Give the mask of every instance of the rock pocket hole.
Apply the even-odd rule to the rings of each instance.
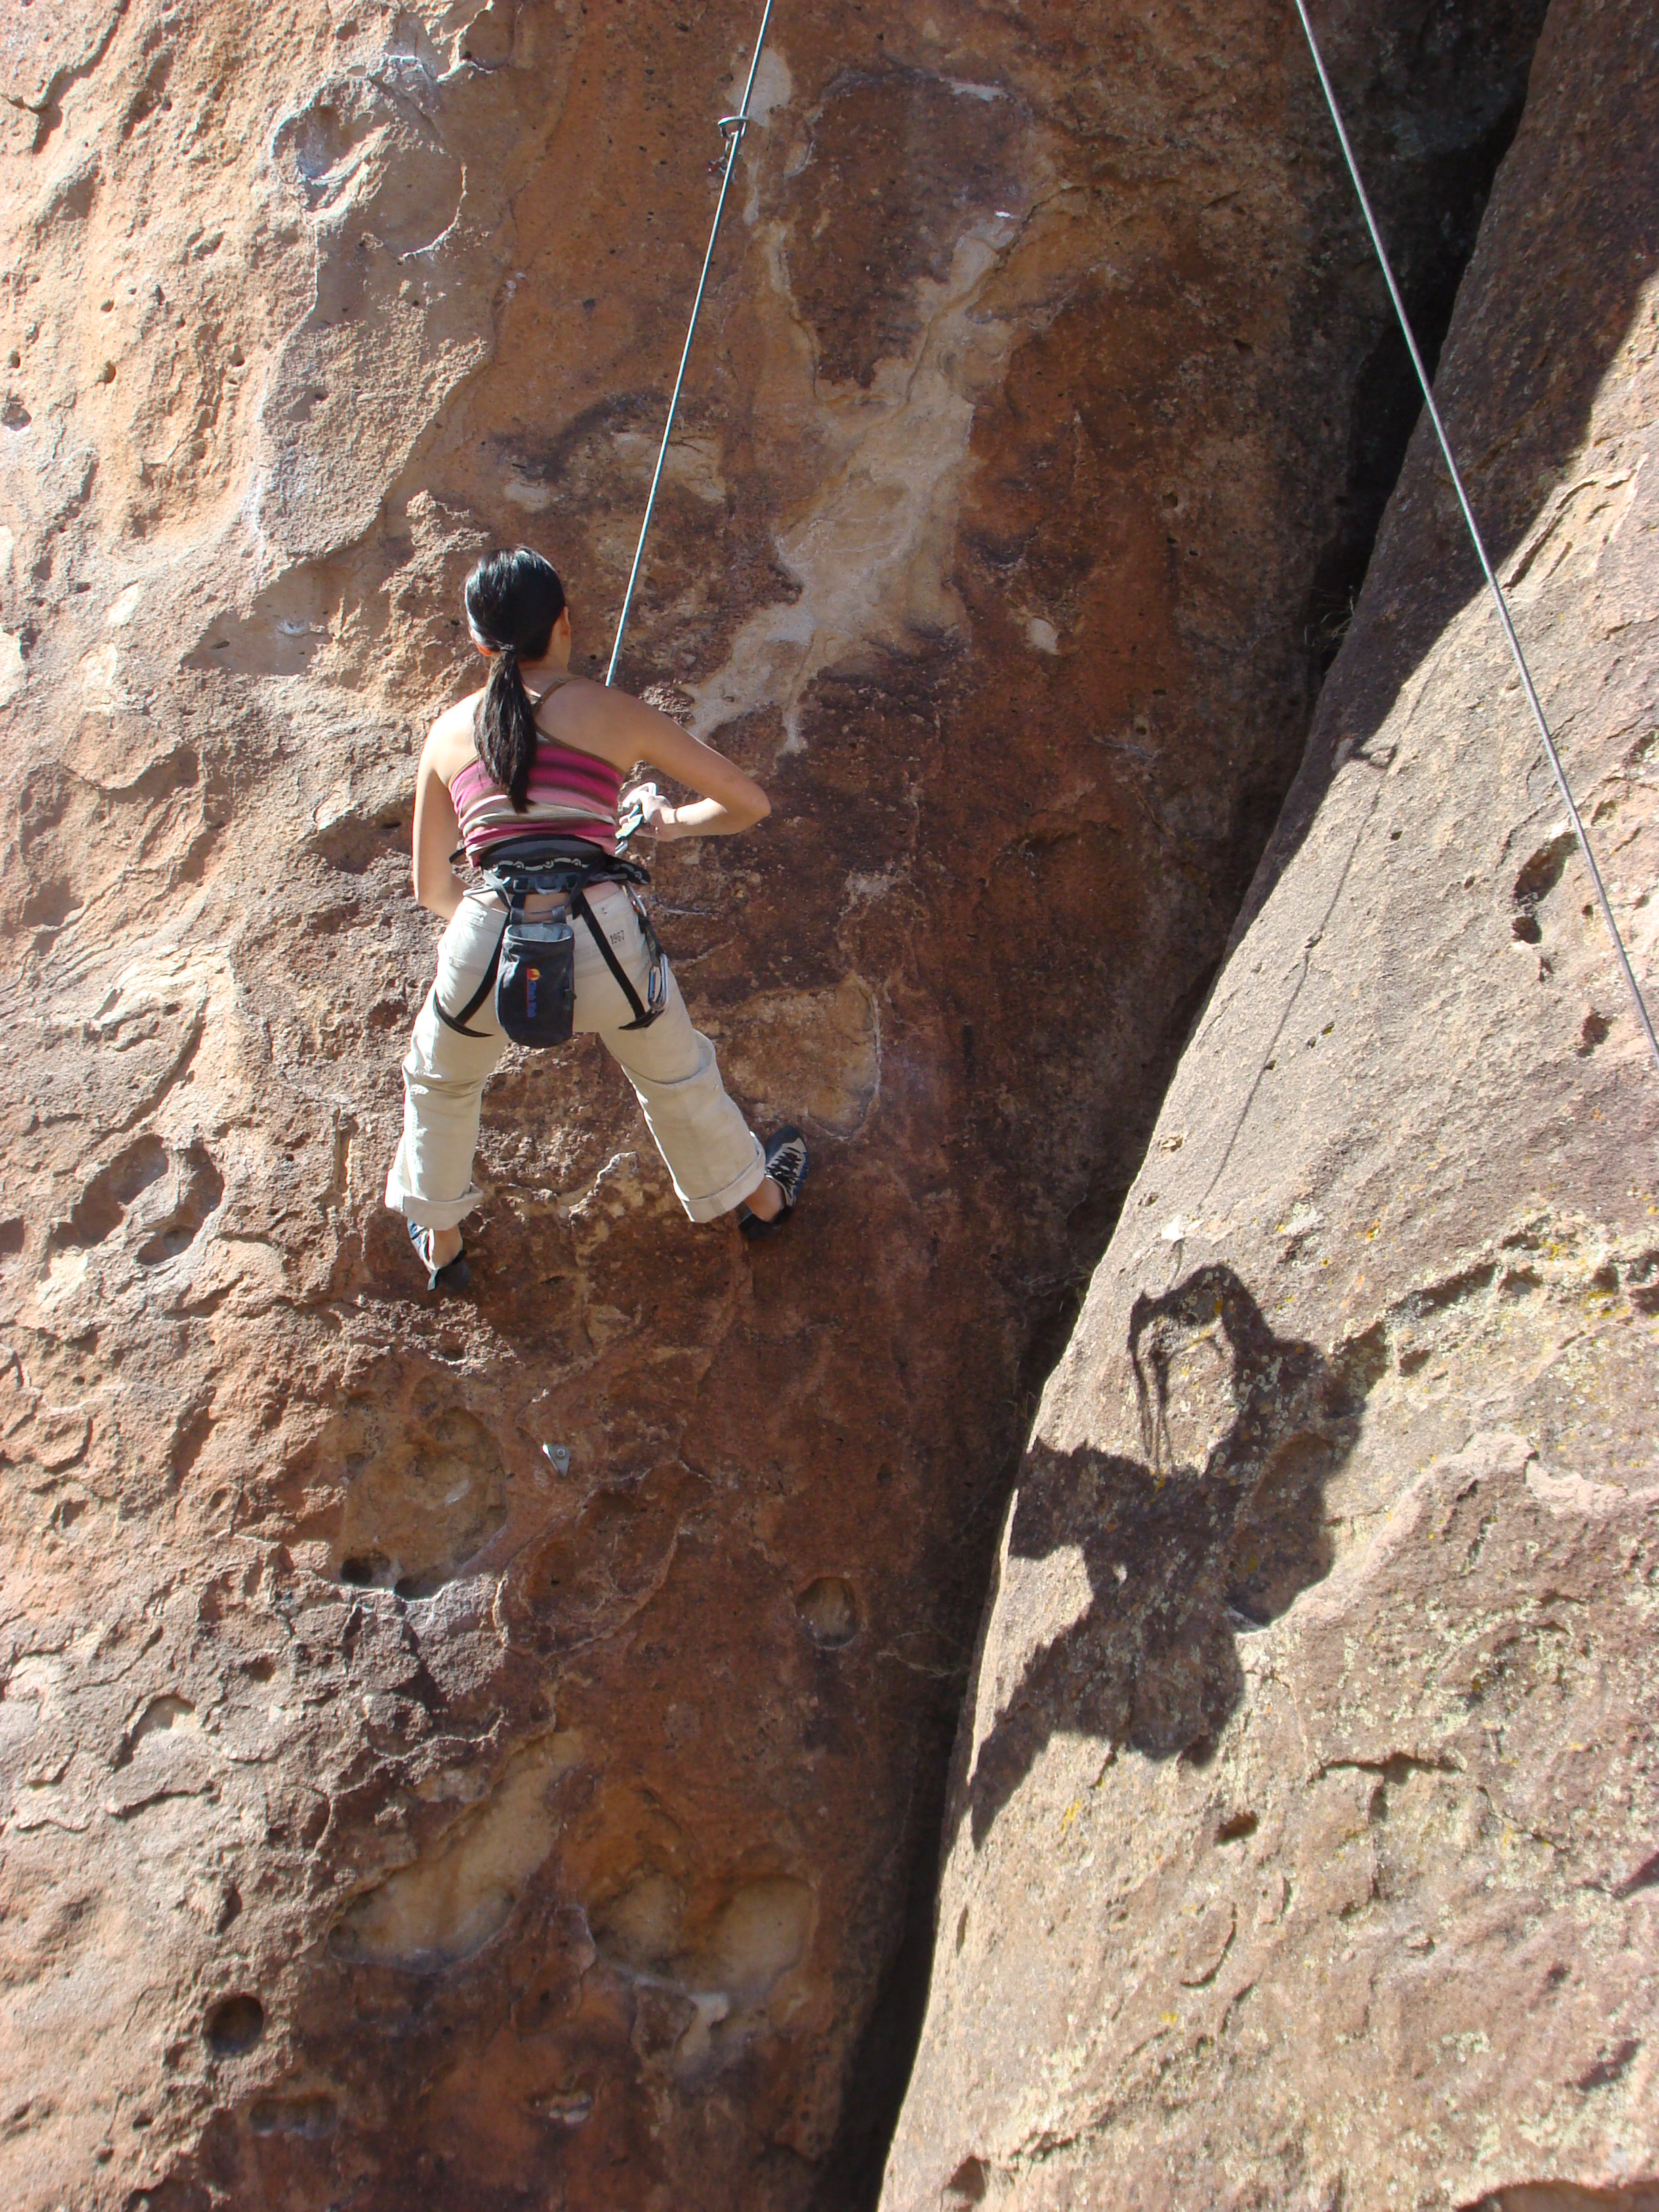
[[[551,2094],[535,2100],[534,2108],[543,2118],[556,2125],[574,2129],[586,2124],[592,2115],[593,2098],[585,2091],[566,2094]]]
[[[237,1993],[219,2001],[209,2012],[204,2027],[204,2039],[211,2051],[220,2056],[237,2056],[253,2049],[263,2034],[265,2017],[262,2003],[249,1993]]]
[[[189,1699],[171,1693],[153,1698],[127,1733],[113,1762],[117,1770],[129,1765],[138,1747],[152,1735],[195,1733],[198,1726],[193,1705]]]
[[[349,1556],[342,1562],[339,1571],[341,1583],[355,1588],[391,1587],[395,1578],[395,1572],[391,1563],[382,1553]]]
[[[352,1587],[388,1589],[404,1601],[428,1598],[436,1594],[452,1578],[447,1571],[434,1571],[404,1574],[397,1563],[379,1553],[350,1556],[342,1562],[339,1571],[340,1582]]]
[[[1576,1048],[1577,1056],[1586,1059],[1610,1035],[1610,1024],[1607,1018],[1592,1009],[1583,1018],[1579,1042]]]
[[[852,1586],[840,1577],[819,1577],[799,1594],[796,1600],[797,1611],[806,1634],[822,1649],[838,1649],[849,1644],[859,1632],[859,1620]]]
[[[1567,858],[1575,848],[1576,838],[1569,830],[1559,832],[1532,854],[1516,878],[1510,895],[1516,904],[1530,909],[1540,902],[1559,884]]]
[[[160,1223],[137,1255],[140,1265],[148,1267],[161,1265],[181,1254],[193,1243],[208,1216],[217,1208],[223,1196],[223,1178],[210,1155],[199,1143],[191,1146],[184,1160],[177,1202],[165,1220]]]
[[[158,1138],[148,1133],[125,1149],[88,1182],[67,1221],[55,1229],[51,1241],[55,1248],[65,1245],[88,1248],[102,1242],[119,1226],[126,1212],[143,1191],[165,1174],[169,1162],[166,1148]]]
[[[384,860],[400,855],[407,848],[411,821],[393,812],[384,815],[343,813],[319,828],[307,841],[307,847],[331,866],[349,876],[363,875]]]

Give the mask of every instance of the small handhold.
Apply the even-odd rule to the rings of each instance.
[[[804,1629],[812,1642],[823,1649],[836,1650],[852,1642],[858,1633],[860,1623],[855,1597],[850,1584],[839,1576],[823,1576],[813,1580],[796,1598],[797,1610]]]

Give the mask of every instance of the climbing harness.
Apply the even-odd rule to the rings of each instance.
[[[1304,0],[1294,0],[1328,106],[1450,478],[1572,829],[1591,877],[1596,897],[1656,1067],[1659,1069],[1659,1042],[1540,702],[1503,591],[1490,561],[1464,485],[1358,164]]]
[[[663,951],[639,894],[651,881],[644,866],[576,839],[526,839],[520,849],[499,852],[483,872],[508,909],[501,932],[479,986],[459,1013],[451,1015],[434,993],[434,1008],[442,1024],[459,1035],[477,1039],[488,1034],[467,1026],[493,989],[497,1021],[510,1039],[532,1049],[546,1049],[567,1042],[572,1035],[574,1003],[574,942],[572,917],[581,918],[635,1018],[622,1028],[634,1031],[649,1027],[667,1008],[667,968]],[[641,1000],[586,899],[590,888],[607,882],[626,886],[651,960],[646,998]],[[537,895],[563,897],[564,908],[528,915],[526,902]]]
[[[708,277],[719,231],[741,143],[748,126],[750,104],[774,2],[766,0],[740,105],[736,113],[719,118],[718,127],[725,149],[723,173],[707,246],[648,494],[643,518],[604,682],[609,687],[615,675],[630,608]]]

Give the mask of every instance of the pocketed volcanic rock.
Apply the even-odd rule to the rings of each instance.
[[[1659,2200],[1656,1589],[1659,1589],[1659,1086],[1427,427],[1420,426],[1291,796],[1067,1350],[1047,1389],[1007,1521],[951,1789],[928,2018],[880,2200],[884,2207],[1459,2207],[1466,2212],[1637,2212]],[[1638,969],[1654,992],[1659,832],[1655,222],[1644,177],[1659,121],[1659,89],[1619,9],[1557,0],[1446,348],[1440,396]]]
[[[20,2212],[804,2212],[871,2202],[917,2021],[940,1804],[975,1625],[1032,1394],[1096,1261],[1297,760],[1411,414],[1396,342],[1292,27],[1279,8],[779,1],[621,674],[677,685],[702,730],[762,777],[769,823],[745,839],[679,846],[657,874],[659,921],[735,1091],[757,1119],[788,1117],[814,1149],[813,1178],[787,1237],[749,1246],[681,1217],[630,1094],[592,1043],[508,1059],[486,1099],[472,1291],[426,1294],[400,1225],[381,1208],[435,933],[407,879],[411,781],[428,721],[475,665],[459,621],[462,579],[486,546],[531,538],[569,582],[580,667],[604,665],[758,10],[638,0],[34,0],[0,24],[0,919],[8,935],[4,1085],[0,1085],[0,2195]],[[1512,125],[1543,0],[1486,0],[1429,18],[1389,0],[1338,27],[1334,60],[1415,301],[1441,319]],[[1475,890],[1430,988],[1480,1013],[1462,1113],[1492,1123],[1512,1063],[1493,995],[1518,994],[1532,1111],[1584,1158],[1627,1047],[1542,787],[1492,893],[1536,926],[1494,979]],[[1477,1310],[1534,1331],[1616,1328],[1640,1256],[1599,1184],[1593,1203],[1506,1143],[1503,1202],[1470,1214],[1473,1305],[1389,1212],[1389,1297],[1416,1297],[1373,1388],[1415,1406]],[[1135,1523],[1152,1560],[1194,1563],[1190,1650],[1155,1607],[1138,1616],[1175,1685],[1132,1724],[1165,1748],[1237,1690],[1214,1602],[1278,1604],[1321,1571],[1296,1516],[1213,1597],[1237,1514]],[[1542,288],[1491,422],[1541,441],[1521,504],[1566,451],[1538,377],[1612,359],[1634,295],[1597,233],[1553,215],[1559,285]],[[1384,994],[1323,1037],[1336,1012],[1285,1014],[1297,1075],[1465,1143],[1440,1087],[1413,1092],[1388,1038],[1441,1063],[1397,937]],[[1321,1306],[1281,1311],[1243,1255],[1238,1357],[1291,1360],[1297,1425],[1284,1436],[1310,1499],[1357,1421],[1364,1366]],[[1478,1735],[1427,1709],[1402,1735],[1332,1736],[1334,1838],[1382,1785],[1429,1820]],[[1579,2052],[1587,2110],[1622,2110],[1644,2081],[1638,2030],[1582,1962],[1641,1887],[1577,1906],[1582,1948],[1559,1950],[1614,2039]],[[1596,462],[1528,591],[1628,558],[1646,495]],[[1255,1890],[1206,1894],[1165,1946],[1182,1996],[1218,1997],[1258,1938]],[[1287,1282],[1358,1215],[1286,1125],[1271,1151]],[[1566,1541],[1505,1443],[1486,1573]],[[1540,1481],[1603,1482],[1522,1408],[1479,1423],[1532,1443]],[[1451,539],[1395,552],[1391,588],[1427,608],[1453,575]],[[1609,174],[1607,109],[1564,155],[1563,207]],[[1503,748],[1503,677],[1481,663],[1482,708],[1424,726]],[[1634,1813],[1597,1799],[1595,1863],[1623,1884]],[[1135,1237],[1220,1201],[1176,1196],[1159,1152]],[[1025,1777],[1012,1721],[988,1849],[1017,1822]],[[1617,71],[1610,16],[1551,64]],[[1443,884],[1421,805],[1392,851]],[[1338,790],[1416,795],[1369,764],[1368,738]],[[1158,1243],[1157,1296],[1214,1255]],[[1595,796],[1633,810],[1639,731],[1606,740],[1634,775]],[[1230,1798],[1218,1820],[1290,1820],[1289,1799]],[[1104,1558],[1079,1535],[1056,1621]],[[1650,605],[1620,600],[1626,684]],[[1164,1305],[1145,1352],[1204,1333]],[[1092,1711],[1139,1696],[1120,1654]],[[1426,1414],[1418,1465],[1465,1449]],[[1120,1468],[1100,1493],[1133,1520],[1137,1488]],[[1404,1465],[1389,1457],[1376,1515],[1395,1511]]]

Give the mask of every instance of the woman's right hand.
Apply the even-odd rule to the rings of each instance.
[[[662,835],[665,817],[672,815],[673,808],[663,799],[654,783],[649,781],[624,789],[618,799],[618,816],[623,836],[631,836],[643,830],[657,836]],[[629,827],[631,816],[635,817]]]

